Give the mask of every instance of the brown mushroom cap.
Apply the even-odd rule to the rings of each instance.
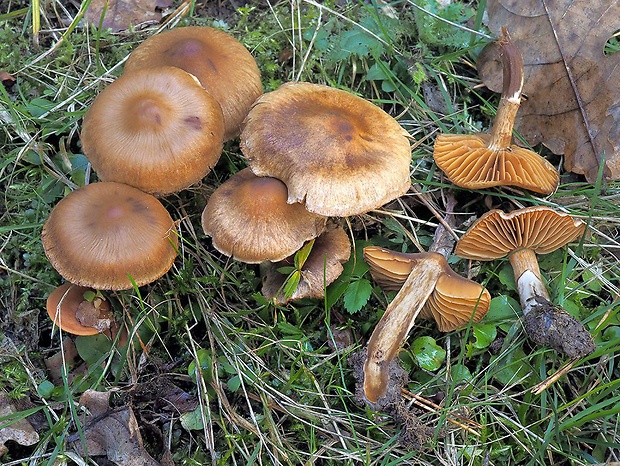
[[[98,334],[110,327],[111,322],[113,318],[110,305],[107,300],[102,300],[96,305],[86,300],[84,294],[91,289],[83,287],[67,282],[54,290],[49,296],[46,303],[46,309],[51,320],[64,331],[68,332],[72,334],[85,336]],[[95,318],[87,325],[83,325],[84,321],[80,322],[79,313],[88,314]]]
[[[509,149],[495,150],[489,147],[491,135],[481,133],[472,135],[441,134],[437,136],[434,147],[434,158],[437,165],[446,175],[451,182],[457,186],[469,189],[481,189],[498,186],[515,186],[538,193],[548,195],[555,191],[559,182],[559,174],[553,165],[539,155],[527,149],[512,145]]]
[[[441,255],[434,254],[430,256],[440,264],[443,270],[439,276],[434,289],[418,315],[420,319],[435,320],[440,331],[445,332],[454,331],[471,321],[479,322],[489,310],[490,302],[490,295],[487,289],[478,283],[456,274]],[[370,272],[373,279],[385,291],[399,291],[418,261],[428,257],[428,253],[403,253],[373,246],[364,248],[364,258],[370,266]]]
[[[307,211],[301,203],[287,204],[287,186],[276,178],[255,176],[247,167],[231,177],[213,192],[202,214],[202,225],[206,234],[212,237],[214,247],[224,254],[246,263],[259,263],[267,260],[272,261],[283,260],[301,248],[305,242],[316,237],[324,230],[326,218]]]
[[[348,236],[342,227],[329,228],[316,238],[311,251],[301,270],[301,278],[296,289],[290,297],[285,296],[282,289],[287,277],[283,274],[279,273],[277,269],[284,266],[292,266],[294,262],[291,256],[287,260],[275,263],[268,263],[262,271],[263,275],[262,293],[268,299],[274,299],[276,304],[283,305],[290,301],[295,301],[304,298],[324,298],[325,287],[338,278],[343,270],[342,264],[349,259],[351,251],[351,244]]]
[[[308,210],[326,216],[346,216],[360,214],[379,207],[407,192],[410,186],[409,174],[411,154],[407,133],[395,119],[373,104],[348,92],[321,85],[297,82],[285,84],[259,98],[246,118],[241,136],[241,148],[253,172],[259,176],[271,176],[282,180],[288,187],[288,202],[304,202]]]
[[[521,209],[506,213],[500,210],[493,210],[486,213],[476,221],[462,237],[457,244],[455,253],[461,257],[477,260],[492,260],[504,257],[517,250],[530,249],[539,254],[547,254],[563,246],[583,234],[586,226],[582,220],[572,218],[569,214],[555,211],[549,207],[535,206]]]
[[[219,104],[201,86],[194,77],[181,69],[170,67],[160,67],[141,70],[121,76],[98,95],[84,117],[81,139],[84,151],[101,180],[125,183],[150,193],[166,194],[182,190],[202,179],[218,161],[222,151],[224,131],[223,117]]]
[[[131,53],[125,65],[124,74],[148,67],[163,66],[172,66],[180,68],[194,75],[220,105],[224,116],[225,140],[231,139],[239,135],[241,124],[250,109],[252,104],[263,92],[260,72],[255,60],[248,50],[235,38],[223,31],[209,27],[193,26],[172,29],[153,36],[146,40]]]
[[[52,265],[67,281],[86,287],[116,290],[133,288],[133,280],[138,287],[152,282],[168,271],[176,257],[178,241],[175,224],[163,205],[154,197],[130,186],[112,182],[100,182],[84,186],[72,192],[54,207],[42,230],[42,241],[45,252]]]

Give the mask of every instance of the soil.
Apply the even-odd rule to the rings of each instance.
[[[590,333],[586,330],[581,322],[569,314],[563,309],[540,297],[536,297],[536,303],[524,317],[525,330],[530,339],[540,345],[546,345],[572,358],[577,357],[583,357],[593,352],[596,346]]]
[[[378,399],[376,403],[372,403],[366,398],[363,388],[364,374],[363,369],[367,354],[366,348],[352,354],[349,358],[349,363],[353,368],[356,381],[356,394],[355,399],[358,404],[367,404],[374,410],[392,416],[397,426],[401,428],[399,441],[402,446],[409,450],[420,450],[433,436],[436,427],[422,423],[418,417],[416,411],[408,405],[402,395],[402,390],[408,380],[408,373],[399,365],[397,357],[390,362],[389,379],[386,394]]]

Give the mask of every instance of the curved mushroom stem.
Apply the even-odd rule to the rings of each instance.
[[[507,29],[503,26],[502,33],[499,39],[498,44],[500,48],[499,52],[502,64],[503,76],[503,83],[502,94],[493,126],[489,148],[493,150],[504,150],[510,147],[512,139],[512,133],[517,112],[519,108],[521,100],[521,96],[524,80],[524,68],[522,56],[519,50],[509,37]]]
[[[513,252],[509,257],[509,260],[513,268],[514,274],[518,289],[522,308],[524,315],[530,311],[537,298],[543,298],[548,301],[550,300],[548,292],[542,280],[536,255],[534,251],[530,249],[524,249]]]
[[[441,262],[437,257],[444,258],[437,253],[420,253],[428,258],[418,260],[401,289],[387,308],[385,313],[375,328],[368,343],[366,360],[364,366],[364,394],[369,402],[376,403],[381,396],[385,395],[389,379],[389,367],[392,360],[397,354],[404,340],[412,327],[420,311],[434,289],[437,281],[444,270]]]

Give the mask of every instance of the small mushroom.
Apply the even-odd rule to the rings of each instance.
[[[85,336],[97,334],[109,329],[113,321],[113,316],[109,302],[103,298],[96,296],[92,301],[85,298],[85,294],[93,290],[67,282],[54,290],[47,299],[46,306],[48,314],[54,325],[71,334]]]
[[[451,182],[460,187],[471,189],[480,189],[497,186],[515,186],[548,196],[555,191],[559,182],[559,173],[549,162],[538,154],[527,149],[511,144],[515,118],[520,105],[523,82],[523,60],[520,52],[509,36],[504,27],[498,42],[503,69],[503,87],[501,99],[494,122],[492,135],[482,133],[471,135],[449,134],[440,134],[436,139],[434,147],[434,158],[437,165],[447,176]]]
[[[244,263],[260,263],[264,261],[281,261],[301,248],[305,242],[316,237],[324,230],[327,218],[307,211],[301,203],[287,204],[287,186],[276,178],[255,176],[247,167],[231,177],[213,192],[202,214],[202,225],[206,234],[212,237],[213,245],[220,252]]]
[[[534,206],[513,211],[507,214],[500,210],[489,211],[476,221],[462,237],[457,244],[455,252],[462,257],[475,260],[487,261],[502,258],[507,256],[513,268],[525,321],[526,332],[537,344],[547,344],[571,357],[584,356],[594,351],[595,346],[591,336],[583,325],[563,310],[552,304],[547,290],[542,280],[536,254],[548,254],[584,234],[586,226],[584,222],[565,213],[557,212],[548,207]]]
[[[252,104],[263,92],[260,72],[255,60],[245,46],[232,36],[221,30],[203,26],[191,26],[178,28],[162,32],[147,39],[131,53],[125,65],[124,74],[148,67],[171,66],[180,68],[195,76],[206,90],[220,104],[224,117],[225,134],[224,139],[229,140],[239,135],[241,123],[250,110]]]
[[[201,180],[218,161],[223,147],[224,127],[222,112],[216,100],[206,92],[194,77],[181,69],[170,67],[147,68],[121,76],[98,95],[84,117],[81,139],[84,151],[100,180],[124,183],[154,194],[168,194],[182,190]]]
[[[441,331],[450,331],[460,327],[470,321],[479,321],[488,311],[490,303],[490,296],[487,290],[481,285],[457,275],[450,268],[445,258],[440,253],[412,253],[408,259],[410,271],[400,290],[387,308],[385,313],[375,328],[368,343],[366,361],[364,365],[364,394],[369,401],[374,403],[385,394],[389,378],[389,367],[418,316],[434,317]],[[402,274],[404,261],[396,255],[395,275],[383,272],[391,269],[388,257],[390,250],[374,247],[366,247],[364,251],[364,257],[371,267],[373,278],[389,276],[388,282],[392,287],[398,281],[393,278]]]
[[[177,254],[178,239],[174,222],[162,204],[153,196],[127,185],[111,182],[99,182],[84,186],[72,192],[54,207],[43,227],[42,240],[45,253],[53,267],[69,282],[82,286],[98,289],[121,290],[144,285],[157,279],[169,270]]]
[[[288,188],[288,203],[304,202],[307,209],[320,215],[342,217],[364,213],[381,206],[406,193],[410,186],[410,171],[411,151],[407,133],[394,118],[373,104],[348,92],[322,85],[298,82],[284,84],[274,91],[263,95],[257,100],[245,121],[241,136],[241,149],[254,173],[259,176],[271,176],[282,180]]]
[[[263,280],[262,292],[265,297],[280,305],[306,298],[321,298],[325,296],[325,288],[340,276],[343,270],[342,264],[349,259],[351,251],[351,244],[348,236],[342,227],[335,226],[328,229],[316,238],[309,255],[302,267],[300,281],[292,295],[287,296],[282,292],[287,276],[277,271],[282,267],[294,265],[293,256],[276,263],[267,262],[261,269]]]

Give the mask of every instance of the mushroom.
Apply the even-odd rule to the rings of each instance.
[[[433,155],[437,165],[447,176],[451,182],[460,187],[471,189],[480,189],[497,186],[515,186],[548,196],[555,191],[559,182],[559,174],[552,164],[538,154],[527,149],[511,144],[515,118],[520,105],[523,82],[523,60],[520,52],[509,36],[504,27],[498,42],[503,69],[503,85],[502,94],[491,134],[462,135],[458,134],[441,134],[436,138]]]
[[[180,68],[195,76],[206,90],[220,104],[224,117],[225,134],[224,139],[229,140],[239,135],[241,123],[249,111],[253,102],[263,93],[260,72],[255,60],[245,46],[232,36],[221,30],[203,26],[193,26],[172,29],[150,37],[131,53],[125,65],[124,74],[148,67],[171,66]]]
[[[479,321],[488,311],[490,303],[490,296],[487,290],[481,285],[457,275],[450,268],[445,258],[440,254],[431,252],[411,254],[404,261],[402,256],[386,249],[375,247],[366,247],[364,251],[364,258],[370,265],[373,278],[379,277],[379,283],[386,282],[391,286],[399,281],[407,267],[410,271],[400,290],[387,308],[383,316],[375,328],[367,345],[367,353],[364,369],[363,391],[366,398],[373,403],[386,394],[390,365],[418,316],[434,317],[441,331],[450,331],[460,327],[470,321]]]
[[[343,270],[342,264],[349,259],[351,251],[351,244],[348,236],[342,227],[334,226],[328,229],[315,239],[310,253],[300,270],[300,280],[295,290],[290,296],[286,296],[283,291],[287,276],[277,270],[283,267],[293,266],[294,262],[293,256],[276,263],[267,262],[261,269],[263,280],[262,292],[265,297],[280,305],[306,298],[321,298],[325,296],[325,288],[340,276]]]
[[[569,215],[543,206],[534,206],[513,211],[507,214],[500,210],[489,211],[477,220],[462,237],[457,244],[455,251],[457,255],[469,259],[485,261],[494,260],[507,256],[513,268],[525,321],[526,332],[537,344],[547,344],[571,357],[584,356],[594,351],[595,346],[591,336],[581,323],[560,308],[551,303],[548,292],[542,280],[536,254],[548,254],[584,234],[586,226],[584,222]]]
[[[100,333],[110,328],[113,320],[113,316],[109,302],[101,297],[95,296],[93,300],[86,299],[85,294],[92,291],[90,288],[83,287],[67,282],[54,290],[46,300],[46,309],[50,318],[54,324],[66,332],[76,335],[86,336]]]
[[[175,224],[163,205],[153,196],[127,185],[111,182],[99,182],[84,186],[72,192],[54,207],[43,227],[42,240],[45,253],[53,267],[68,281],[75,284],[96,289],[122,290],[144,285],[157,279],[169,270],[177,254],[178,239]]]
[[[411,155],[408,134],[395,119],[373,104],[348,92],[317,84],[294,82],[284,84],[274,91],[263,95],[257,100],[245,121],[241,136],[241,149],[254,173],[259,176],[271,176],[282,180],[288,188],[288,203],[305,202],[306,209],[321,215],[343,217],[368,212],[406,193],[410,186],[409,174]]]
[[[246,263],[260,263],[264,261],[281,261],[301,248],[305,242],[318,236],[325,229],[326,217],[308,212],[301,203],[287,204],[287,186],[277,178],[255,176],[247,167],[231,177],[213,192],[202,214],[202,225],[206,234],[212,237],[213,245],[221,253]]]
[[[201,86],[193,76],[180,69],[172,67],[160,67],[141,70],[121,76],[98,95],[84,117],[81,139],[84,151],[100,180],[124,183],[153,194],[167,194],[182,190],[202,179],[218,161],[223,147],[224,127],[222,112],[218,103]]]

